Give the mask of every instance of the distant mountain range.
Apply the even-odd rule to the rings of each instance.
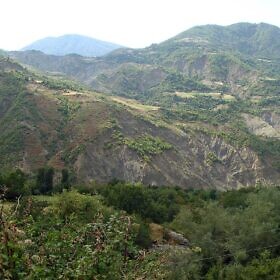
[[[81,35],[69,34],[70,35],[65,35],[58,37],[49,37],[38,40],[27,46],[21,49],[22,51],[31,50],[36,50],[44,52],[45,54],[54,55],[58,55],[77,54],[83,56],[91,57],[100,56],[104,55],[114,50],[122,47],[122,46],[109,42],[107,42]]]
[[[200,90],[206,86],[219,91],[228,91],[238,95],[251,91],[252,83],[260,81],[259,77],[275,75],[280,72],[280,29],[275,26],[263,23],[259,24],[238,23],[229,26],[207,25],[194,27],[170,39],[159,44],[154,44],[149,47],[141,49],[135,49],[123,48],[115,50],[102,57],[92,58],[86,58],[74,55],[62,56],[50,56],[37,51],[19,52],[11,52],[10,55],[23,63],[44,71],[64,74],[99,91],[109,93],[113,91],[129,97],[132,94],[139,97],[150,91],[157,92],[159,87],[163,90],[174,88],[189,91],[189,87],[179,87],[179,82],[172,82],[174,71],[179,75],[180,84],[184,84],[187,79],[194,79],[198,82],[203,82],[204,86],[200,85]]]

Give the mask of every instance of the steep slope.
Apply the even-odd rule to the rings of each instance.
[[[196,187],[200,188],[213,187],[224,189],[253,185],[260,181],[268,183],[279,183],[280,178],[277,169],[273,165],[273,158],[268,152],[263,158],[249,145],[239,145],[208,125],[207,130],[203,123],[189,121],[178,115],[175,106],[168,111],[158,106],[144,105],[135,100],[111,96],[105,96],[99,93],[82,90],[66,82],[62,85],[60,81],[30,73],[19,65],[7,59],[1,59],[0,116],[0,151],[3,156],[1,162],[1,168],[18,166],[27,171],[36,171],[39,167],[47,164],[59,169],[66,167],[76,174],[78,181],[88,181],[93,180],[107,182],[115,178],[128,181],[156,185],[177,185],[185,188]],[[225,126],[223,132],[231,128]],[[172,111],[176,117],[170,115]]]
[[[103,41],[88,37],[74,34],[70,34],[57,37],[50,37],[44,38],[34,42],[29,45],[22,48],[22,51],[29,50],[36,50],[41,51],[47,54],[54,55],[59,55],[76,54],[89,57],[100,56],[104,55],[118,48],[121,48],[121,46],[113,43]]]

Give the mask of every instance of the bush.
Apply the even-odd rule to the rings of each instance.
[[[161,223],[171,221],[179,211],[179,205],[178,200],[182,199],[178,192],[173,189],[165,188],[157,188],[147,187],[140,185],[125,184],[120,182],[115,185],[110,185],[97,189],[97,190],[104,198],[108,205],[111,205],[117,208],[125,211],[130,214],[136,214],[145,219],[150,219],[157,223]]]
[[[136,139],[126,139],[125,144],[131,149],[136,151],[138,155],[142,157],[144,160],[149,161],[152,156],[155,155],[160,154],[166,150],[172,149],[172,145],[164,141],[158,137],[153,137],[149,135],[145,135]]]
[[[75,189],[70,191],[63,191],[63,193],[57,195],[54,201],[54,207],[57,212],[59,216],[65,220],[69,220],[69,218],[75,216],[81,219],[87,221],[91,221],[99,213],[106,214],[106,215],[110,213],[109,208],[104,207],[98,199],[98,198],[93,196],[85,195],[78,193]]]
[[[0,279],[12,279],[86,279],[150,279],[164,279],[158,277],[160,264],[155,257],[143,254],[135,244],[134,221],[129,217],[116,212],[105,217],[101,214],[96,215],[90,222],[85,221],[91,219],[87,216],[100,212],[104,214],[102,206],[94,197],[81,195],[74,191],[51,197],[41,197],[48,200],[49,204],[46,208],[46,202],[25,200],[22,207],[18,208],[18,216],[12,216],[0,211]],[[61,217],[72,217],[77,215],[78,219],[71,219],[71,223],[65,222]],[[36,212],[32,211],[35,206]]]
[[[135,241],[137,245],[141,247],[146,249],[150,248],[152,244],[152,239],[151,241],[149,227],[146,223],[141,223],[139,227],[137,235]]]
[[[0,192],[4,194],[5,198],[9,200],[14,200],[23,195],[30,194],[31,190],[29,185],[27,183],[27,175],[22,172],[21,170],[17,169],[17,170],[7,173],[0,175]]]

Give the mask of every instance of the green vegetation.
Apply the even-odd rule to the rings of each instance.
[[[64,193],[54,198],[53,202],[40,201],[30,198],[21,201],[15,212],[1,210],[0,217],[0,276],[4,279],[95,279],[136,279],[140,277],[150,277],[154,279],[164,279],[159,275],[163,275],[164,271],[160,271],[161,261],[155,253],[144,254],[136,244],[137,228],[132,218],[124,214],[103,206],[98,197],[83,195],[73,191]]]
[[[279,232],[278,201],[280,193],[279,189],[265,189],[252,189],[236,191],[232,191],[224,193],[216,193],[216,197],[203,197],[203,192],[194,193],[191,199],[191,203],[186,208],[182,208],[180,213],[171,224],[172,228],[182,233],[189,238],[193,247],[193,254],[174,255],[174,265],[169,268],[173,270],[173,279],[257,279],[260,277],[275,279],[279,278]]]
[[[193,90],[197,91],[201,91],[205,92],[210,91],[210,88],[199,82],[194,79],[192,79],[188,78],[181,74],[177,73],[170,73],[163,82],[156,87],[151,90],[154,92],[164,92],[185,91],[193,91]]]
[[[56,78],[47,77],[43,76],[43,77],[39,77],[39,79],[42,78],[43,81],[42,82],[43,85],[50,89],[57,90],[62,90],[66,92],[70,90],[77,91],[81,91],[85,88],[79,84],[74,82],[74,81]]]
[[[248,61],[243,61],[237,56],[231,55],[233,54],[229,54],[219,53],[221,54],[216,53],[209,56],[209,62],[211,66],[210,68],[211,70],[211,75],[213,75],[214,79],[218,81],[226,81],[230,70],[232,65],[237,65],[240,69],[240,71],[247,71],[252,70]]]
[[[150,135],[144,135],[137,138],[126,138],[122,133],[119,126],[114,122],[112,127],[109,128],[112,129],[111,139],[104,144],[104,149],[110,149],[116,146],[123,145],[127,145],[131,149],[137,152],[138,155],[145,161],[149,162],[154,155],[160,154],[167,150],[172,149],[172,145],[164,141],[158,137],[154,137]]]
[[[117,182],[116,184],[111,184],[107,186],[102,186],[95,190],[99,193],[104,197],[106,203],[115,207],[118,209],[123,210],[130,214],[135,214],[139,215],[143,219],[147,219],[158,223],[169,222],[173,220],[174,216],[178,213],[179,209],[179,202],[182,198],[183,194],[180,192],[173,189],[165,188],[157,188],[153,187],[147,188],[141,185],[137,185],[125,184],[121,182]]]
[[[211,166],[212,165],[216,163],[221,163],[221,161],[217,156],[215,153],[211,152],[207,154],[206,160],[207,164]]]
[[[111,137],[111,139],[104,144],[104,148],[107,149],[109,149],[115,146],[122,145],[124,144],[125,140],[123,135],[121,131],[121,129],[116,120],[112,120],[110,123],[108,128],[112,130]]]
[[[172,148],[172,145],[164,141],[158,137],[153,137],[150,135],[144,135],[146,136],[142,136],[135,139],[127,139],[125,140],[125,144],[131,149],[136,151],[138,155],[142,157],[145,161],[149,161],[151,158],[153,156],[161,153]]]
[[[0,172],[0,192],[5,199],[11,200],[15,200],[22,196],[33,194],[37,195],[46,194],[51,195],[49,194],[61,192],[65,189],[68,190],[73,180],[73,177],[69,170],[64,168],[60,171],[55,171],[54,168],[46,166],[38,169],[36,174],[32,174],[28,175],[19,169],[4,171]],[[54,178],[56,175],[56,179]]]
[[[247,129],[242,122],[235,122],[230,128],[224,131],[218,132],[213,133],[221,137],[230,143],[239,147],[250,147],[263,159],[269,156],[273,161],[278,160],[280,153],[280,140],[271,138],[262,138],[252,134]]]
[[[63,151],[62,158],[65,162],[70,164],[74,162],[80,154],[84,151],[86,147],[85,144],[80,144],[73,148],[69,148]]]
[[[14,73],[8,73],[0,71],[0,140],[0,152],[2,159],[5,158],[5,163],[0,163],[2,166],[6,163],[11,163],[18,158],[18,152],[20,152],[24,144],[22,134],[23,134],[22,127],[19,123],[30,117],[24,112],[26,112],[24,107],[31,108],[32,106],[27,97],[28,96],[24,88],[25,82],[24,76],[16,72]],[[31,109],[30,113],[33,111]]]
[[[15,199],[14,206],[5,202],[1,195],[0,204],[0,275],[7,279],[55,279],[59,276],[63,279],[142,279],[216,279],[256,279],[260,278],[278,279],[280,262],[279,247],[280,188],[259,187],[221,192],[214,190],[183,190],[176,188],[145,187],[141,185],[134,185],[116,181],[108,185],[88,185],[50,196],[28,196],[31,182],[28,176],[19,170],[0,177],[1,192],[8,199]],[[169,243],[168,249],[162,249],[159,254],[156,249],[150,250],[152,243],[149,222],[156,222],[183,234],[189,241],[188,247],[179,246],[180,250]],[[63,182],[67,176],[64,170]]]
[[[53,190],[53,183],[54,169],[51,167],[47,167],[43,168],[39,168],[37,176],[36,181],[36,189],[40,192],[38,193],[44,194],[51,193]]]
[[[59,97],[60,105],[59,111],[61,111],[65,119],[67,120],[71,119],[71,118],[76,111],[80,108],[80,104],[76,102],[71,101],[65,97]]]
[[[12,200],[22,195],[30,194],[31,193],[29,188],[27,184],[27,176],[22,171],[17,169],[17,170],[12,171],[3,173],[1,174],[0,172],[0,193],[3,197],[3,194],[7,200],[8,199]]]

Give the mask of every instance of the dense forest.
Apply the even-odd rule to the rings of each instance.
[[[62,170],[59,180],[54,180],[55,169],[47,167],[39,169],[35,175],[26,174],[19,170],[2,172],[0,178],[1,194],[0,219],[0,273],[4,279],[277,279],[280,274],[280,226],[279,188],[269,188],[260,185],[252,188],[222,192],[215,190],[182,189],[174,187],[156,187],[131,184],[115,180],[105,185],[95,183],[80,185],[74,184],[68,170]],[[181,244],[167,237],[170,231],[183,235],[189,244]]]

